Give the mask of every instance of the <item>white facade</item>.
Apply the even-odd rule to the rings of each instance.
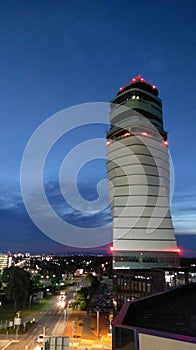
[[[132,84],[130,84],[130,90],[128,89],[125,96],[130,96],[123,102],[123,94],[118,94],[115,102],[121,101],[121,105],[111,105],[111,116],[110,114],[111,127],[107,136],[107,171],[109,182],[109,188],[113,226],[113,230],[114,268],[129,268],[133,267],[137,268],[152,267],[152,262],[156,267],[176,266],[176,260],[178,251],[170,211],[170,168],[169,157],[166,138],[166,133],[163,128],[161,103],[158,97],[145,91],[145,83],[143,89],[137,89],[138,101],[135,100],[135,95],[131,97],[132,89]],[[139,95],[140,91],[147,98],[141,102]],[[147,113],[148,119],[136,109],[136,102],[139,110],[139,106],[143,114]],[[149,102],[150,97],[153,101],[157,101],[157,109],[155,112],[156,102]],[[151,123],[155,118],[159,121]],[[149,84],[146,89],[150,89]]]
[[[113,243],[115,249],[126,250],[141,250],[158,251],[166,250],[170,251],[177,249],[169,206],[169,165],[167,148],[159,141],[140,136],[130,136],[118,141],[114,141],[107,149],[107,165],[108,177],[111,182],[111,207],[113,219]]]

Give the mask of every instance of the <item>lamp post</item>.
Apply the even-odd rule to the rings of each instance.
[[[99,340],[99,312],[97,309],[97,337]]]
[[[32,295],[30,295],[29,298],[29,312],[31,308]]]
[[[64,323],[67,319],[67,304],[66,307],[65,307],[63,312],[64,316]]]
[[[73,321],[72,324],[72,350],[73,350],[74,334],[75,328],[75,321]]]

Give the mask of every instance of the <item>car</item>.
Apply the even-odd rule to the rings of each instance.
[[[44,339],[45,335],[43,334],[39,334],[38,338],[37,339],[38,344],[39,343],[43,343],[44,341]]]

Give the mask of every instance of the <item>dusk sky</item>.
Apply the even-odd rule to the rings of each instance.
[[[26,210],[21,193],[20,180],[21,161],[27,144],[34,132],[51,117],[60,111],[65,110],[65,118],[71,106],[76,112],[81,109],[78,105],[89,103],[103,102],[103,110],[122,85],[127,84],[134,76],[141,74],[149,82],[156,85],[163,103],[164,128],[168,131],[169,150],[173,160],[175,175],[175,186],[171,209],[178,245],[183,251],[183,256],[196,256],[196,143],[195,139],[196,119],[195,114],[196,86],[196,4],[195,0],[111,0],[0,0],[0,107],[1,129],[0,216],[0,252],[12,251],[49,252],[67,252],[63,245],[52,240],[33,223]],[[93,112],[88,127],[81,126],[60,137],[51,149],[44,165],[44,188],[49,202],[56,214],[71,225],[88,230],[102,239],[103,245],[111,242],[112,236],[110,209],[108,205],[99,210],[93,207],[85,212],[71,206],[65,201],[59,183],[59,172],[65,158],[73,148],[91,139],[102,139],[101,149],[110,118],[106,112],[99,121],[99,106],[96,116]],[[89,157],[90,161],[83,163],[78,175],[77,183],[80,194],[88,203],[97,199],[97,183],[106,178],[105,160],[100,149],[100,156],[97,156],[97,146],[87,147],[93,152]],[[44,210],[35,191],[37,173],[33,159],[28,168],[29,172],[28,185],[33,193],[40,215],[44,216]],[[70,200],[74,200],[71,167],[69,171],[68,185],[64,190],[68,192]],[[107,187],[103,183],[101,203],[108,203]],[[82,234],[78,237],[77,248],[85,246]],[[71,247],[72,229],[64,232]],[[80,153],[76,152],[77,164],[81,162]],[[38,154],[40,149],[38,144],[36,150]]]

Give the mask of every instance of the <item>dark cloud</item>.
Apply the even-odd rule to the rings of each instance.
[[[93,251],[93,249],[83,249],[66,246],[55,241],[49,238],[41,232],[35,226],[31,220],[26,212],[24,207],[16,209],[0,209],[0,233],[1,239],[0,248],[0,252],[5,252],[9,251],[14,252],[24,252],[39,253],[62,254],[69,254],[73,252],[89,253]],[[103,250],[107,252],[107,248]],[[98,249],[96,247],[96,252]]]
[[[77,210],[70,206],[67,202],[63,197],[60,191],[58,183],[54,182],[48,182],[45,187],[48,199],[52,207],[56,212],[59,215],[66,221],[76,226],[83,227],[98,227],[103,226],[111,222],[111,217],[110,210],[109,206],[104,210],[97,212],[91,211],[91,207],[89,203],[86,204],[88,210],[82,211]],[[91,201],[96,200],[98,195],[94,187],[91,183],[82,183],[83,191],[85,194],[85,200],[90,202]],[[71,188],[71,183],[66,187]],[[108,193],[105,194],[108,196]]]
[[[21,197],[20,194],[15,191],[11,193],[4,191],[0,198],[0,230],[1,238],[0,251],[19,251],[42,252],[66,252],[68,248],[65,246],[50,239],[39,230],[32,222],[27,212]],[[75,210],[67,204],[59,190],[58,185],[54,182],[47,183],[47,193],[49,201],[52,207],[56,212],[59,215],[66,221],[76,226],[89,228],[90,227],[102,227],[111,222],[110,208],[97,213],[84,213]],[[86,194],[90,196],[91,187],[86,186]],[[111,237],[111,232],[108,232],[109,240]],[[41,211],[44,208],[40,208]],[[39,199],[38,204],[39,206]],[[44,209],[43,214],[44,216]]]
[[[11,191],[1,186],[0,205],[0,232],[1,238],[0,251],[20,251],[43,252],[67,252],[67,247],[50,239],[39,230],[33,223],[28,215],[20,194],[13,187]],[[183,250],[183,256],[196,256],[196,237],[195,222],[196,218],[195,214],[196,210],[194,193],[190,195],[183,194],[176,196],[172,206],[173,220],[178,244]],[[104,225],[111,223],[111,216],[109,207],[99,212],[84,212],[73,209],[65,200],[56,181],[50,181],[45,186],[48,199],[52,207],[56,212],[60,216],[66,221],[78,227],[100,227],[100,231]],[[90,201],[95,199],[95,194],[91,195],[95,189],[92,183],[82,183],[86,198]],[[110,230],[107,235],[112,239]]]
[[[99,213],[93,214],[85,214],[78,212],[74,211],[71,213],[65,214],[63,217],[65,220],[77,226],[82,227],[98,227],[103,226],[111,222],[111,215],[109,210],[106,210]]]
[[[174,197],[171,208],[172,214],[175,230],[176,233],[183,234],[183,233],[196,234],[196,204],[195,200],[196,194],[194,191],[191,193],[177,193],[179,194]]]

